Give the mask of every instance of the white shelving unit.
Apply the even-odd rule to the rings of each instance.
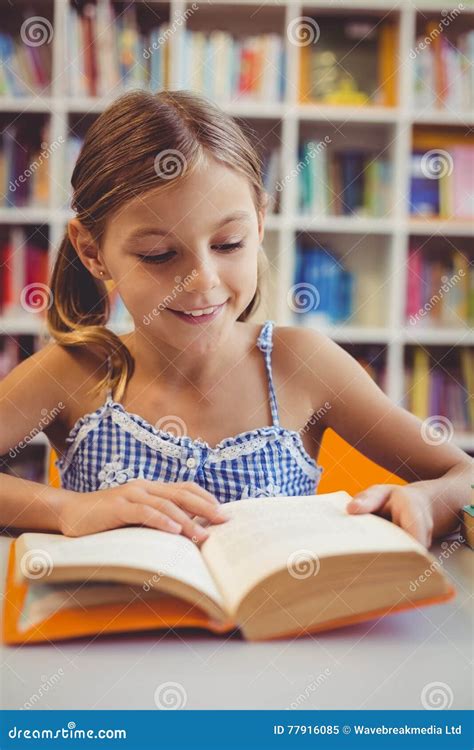
[[[319,129],[328,126],[349,127],[353,124],[391,128],[392,142],[394,206],[391,214],[385,218],[332,217],[310,218],[297,216],[297,179],[290,180],[282,192],[280,214],[268,217],[266,231],[273,244],[269,258],[273,265],[274,295],[269,313],[281,325],[296,325],[297,321],[287,303],[287,292],[294,282],[296,239],[300,233],[319,233],[352,236],[359,239],[365,235],[381,235],[384,239],[382,250],[388,274],[388,295],[389,314],[385,326],[346,325],[327,329],[327,333],[341,343],[370,343],[385,344],[387,352],[387,393],[394,402],[401,403],[403,396],[404,347],[413,344],[426,346],[436,343],[454,347],[474,345],[474,332],[468,329],[424,330],[418,332],[407,329],[404,314],[409,236],[462,237],[467,241],[474,236],[474,222],[413,220],[408,214],[409,170],[413,126],[419,124],[473,128],[474,112],[419,111],[413,105],[413,62],[409,53],[415,44],[417,14],[452,9],[459,6],[440,0],[327,0],[296,2],[241,0],[238,6],[228,0],[221,0],[212,6],[230,14],[257,11],[264,6],[266,11],[281,15],[284,20],[281,30],[286,45],[286,99],[279,103],[259,103],[238,102],[222,106],[234,116],[252,120],[270,119],[281,122],[282,174],[289,174],[297,165],[300,124],[314,123]],[[346,15],[366,11],[383,17],[389,13],[396,14],[399,24],[399,58],[397,107],[336,107],[300,104],[298,91],[300,48],[292,43],[285,32],[288,25],[301,16],[321,13]],[[48,113],[51,118],[50,140],[67,139],[69,115],[100,113],[120,92],[104,99],[70,98],[64,89],[67,78],[64,73],[67,62],[64,36],[67,0],[41,0],[41,7],[52,7],[54,14],[54,34],[52,44],[52,85],[49,97],[0,98],[0,113]],[[0,224],[28,225],[42,222],[48,226],[52,262],[70,214],[64,210],[63,162],[65,149],[56,149],[50,157],[50,196],[48,208],[0,208]],[[41,333],[41,324],[31,315],[27,318],[0,318],[0,334]],[[180,88],[179,40],[185,25],[184,19],[171,36],[171,88]],[[147,5],[167,9],[170,20],[181,18],[190,4],[177,0],[166,3],[147,0]],[[455,436],[462,448],[473,450],[474,435]],[[474,5],[465,0],[463,14],[474,14]]]

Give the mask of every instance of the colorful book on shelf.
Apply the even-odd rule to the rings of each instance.
[[[440,21],[432,20],[425,24],[424,32],[417,34],[416,43],[410,55],[414,62],[414,106],[419,109],[444,109],[452,111],[471,111],[474,107],[474,77],[472,72],[474,63],[474,30],[466,30],[454,37],[452,33],[448,35],[443,25],[440,32]],[[450,20],[446,15],[443,21]]]
[[[426,350],[415,346],[413,354],[413,366],[407,370],[406,385],[406,408],[422,420],[426,420],[432,415],[438,415],[445,416],[451,423],[455,431],[462,433],[471,433],[474,429],[474,410],[466,394],[472,393],[474,364],[474,351],[464,347],[459,347],[459,365],[453,365],[448,369],[447,364],[440,367],[430,362],[430,355]]]
[[[317,321],[325,326],[340,323],[350,317],[353,306],[353,275],[343,268],[340,263],[330,250],[319,247],[298,247],[296,257],[294,309],[299,321],[303,323]]]
[[[48,249],[38,245],[28,238],[24,229],[17,227],[11,227],[9,232],[8,240],[0,242],[0,313],[5,316],[24,315],[29,311],[44,315],[47,306],[42,307],[44,292],[40,285],[47,283],[49,270],[48,259]],[[42,310],[38,310],[38,302],[42,308]]]
[[[390,209],[391,194],[392,170],[390,161],[365,149],[349,149],[337,152],[331,151],[321,142],[310,139],[301,144],[299,151],[299,168],[298,172],[299,206],[300,213],[311,216],[328,215],[349,215],[386,216]]]
[[[50,143],[50,121],[46,119],[33,128],[28,117],[22,116],[13,124],[8,124],[0,135],[0,192],[3,197],[0,201],[5,207],[18,207],[31,206],[44,207],[48,205],[49,185],[49,162],[50,156],[43,145]]]
[[[48,89],[51,79],[51,52],[50,45],[46,44],[35,45],[23,43],[19,36],[13,36],[2,30],[0,34],[0,61],[4,64],[0,64],[0,96],[24,97],[31,96],[32,92],[43,95],[48,95]],[[40,32],[45,34],[49,32],[45,23]],[[20,29],[21,23],[15,25]],[[24,32],[28,35],[28,27]]]
[[[220,102],[227,102],[236,97],[241,101],[280,101],[284,95],[283,83],[284,49],[282,36],[273,32],[258,35],[236,36],[226,31],[216,30],[205,32],[186,29],[182,35],[181,62],[182,87],[196,91]]]
[[[300,101],[304,103],[317,102],[331,105],[356,106],[377,104],[383,106],[394,106],[396,98],[396,51],[397,29],[389,22],[384,22],[366,17],[347,19],[320,16],[312,23],[305,18],[306,34],[315,40],[300,47]]]
[[[174,628],[200,627],[221,636],[238,628],[245,639],[254,641],[300,636],[386,616],[393,613],[451,600],[456,594],[456,588],[425,547],[398,526],[372,513],[356,516],[345,511],[351,495],[342,491],[303,497],[250,498],[226,504],[229,521],[209,527],[209,537],[199,546],[186,537],[144,527],[126,527],[76,538],[44,533],[24,533],[12,543],[4,598],[3,641],[8,644],[27,644],[100,634]],[[412,585],[430,565],[433,572],[419,587]]]

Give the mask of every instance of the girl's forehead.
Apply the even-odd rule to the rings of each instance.
[[[211,169],[203,171],[198,169],[190,174],[177,180],[172,184],[162,185],[141,195],[137,195],[118,210],[115,215],[112,224],[120,234],[132,225],[155,223],[158,227],[163,222],[167,228],[188,223],[199,224],[210,223],[232,212],[252,212],[253,204],[251,187],[246,177],[227,167],[219,166],[211,176]]]

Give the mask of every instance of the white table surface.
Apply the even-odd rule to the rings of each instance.
[[[422,690],[433,683],[444,683],[427,689],[446,697],[445,707],[455,709],[468,709],[473,707],[473,600],[472,587],[474,552],[462,544],[442,564],[457,590],[457,596],[449,602],[400,613],[326,633],[279,641],[246,643],[237,632],[229,636],[214,636],[198,630],[158,631],[151,633],[117,635],[19,647],[0,645],[0,706],[4,709],[18,709],[30,704],[39,709],[155,709],[155,692],[160,685],[169,682],[179,683],[186,696],[185,709],[334,709],[420,709]],[[10,538],[0,535],[0,573],[3,587]],[[443,550],[438,542],[429,550],[436,558]]]

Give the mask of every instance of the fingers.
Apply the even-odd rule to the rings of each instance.
[[[346,508],[349,513],[372,513],[382,508],[389,498],[393,490],[396,485],[383,484],[379,485],[374,485],[363,491],[355,495],[348,503]]]
[[[433,522],[431,517],[428,518],[424,512],[422,507],[412,503],[407,502],[403,503],[399,503],[393,519],[394,522],[406,531],[427,548],[429,548],[432,542]]]
[[[165,531],[178,534],[182,532],[182,526],[164,513],[148,505],[136,502],[131,502],[125,499],[118,501],[117,511],[122,525],[138,524]]]
[[[227,520],[227,516],[222,510],[220,505],[216,499],[212,500],[213,496],[208,493],[205,496],[191,488],[191,483],[186,483],[186,488],[181,485],[175,485],[171,483],[156,483],[150,482],[146,489],[149,494],[159,497],[163,497],[170,500],[182,509],[188,513],[201,516],[207,519],[213,523],[220,523]]]
[[[148,506],[166,516],[180,526],[180,533],[196,542],[201,542],[208,538],[209,532],[198,522],[202,518],[213,523],[219,523],[228,519],[221,511],[219,503],[212,495],[205,490],[198,495],[194,493],[194,483],[185,483],[186,487],[191,489],[183,489],[183,483],[174,484],[149,481],[144,481],[132,482],[128,484],[126,498],[130,503]],[[151,524],[156,528],[163,528],[162,519],[150,515]],[[194,509],[200,514],[198,518],[191,518],[191,514],[195,516]],[[154,526],[154,521],[158,522],[158,526]]]

